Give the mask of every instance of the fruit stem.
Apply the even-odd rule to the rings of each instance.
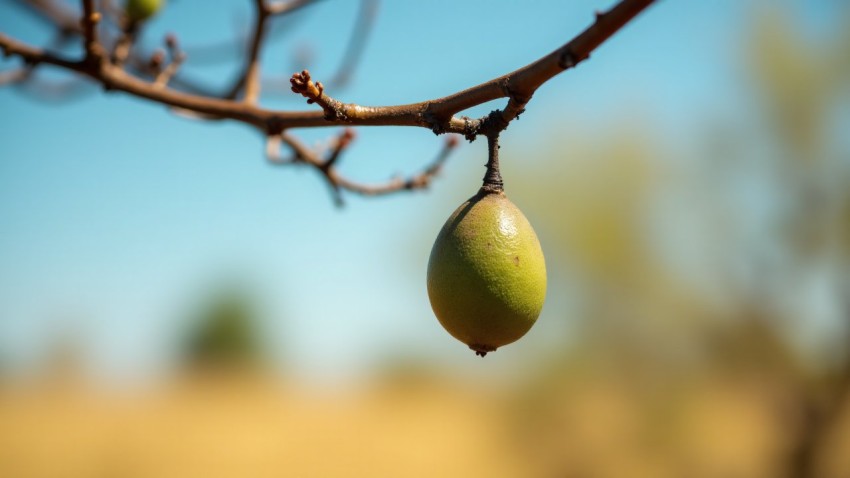
[[[487,135],[488,143],[488,161],[486,165],[487,170],[483,179],[483,183],[481,191],[487,193],[500,193],[504,190],[502,177],[500,171],[498,152],[499,151],[498,134]]]

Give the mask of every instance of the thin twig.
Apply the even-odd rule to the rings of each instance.
[[[260,79],[260,67],[259,58],[262,46],[263,46],[267,20],[269,16],[269,10],[264,0],[254,0],[256,18],[251,43],[240,83],[244,84],[244,102],[253,104],[256,103],[260,93],[261,84]]]
[[[343,56],[343,60],[328,84],[335,88],[340,88],[346,85],[350,80],[353,75],[355,68],[359,63],[366,44],[368,36],[372,29],[377,14],[379,2],[378,0],[361,0],[360,7],[357,18],[346,52]]]
[[[121,68],[125,63],[129,56],[134,43],[138,34],[138,23],[132,22],[127,22],[123,27],[120,35],[114,45],[111,59],[112,63]]]
[[[86,52],[86,56],[89,61],[95,62],[99,62],[102,56],[102,50],[98,39],[97,24],[101,21],[101,16],[95,9],[94,0],[82,0],[83,14],[81,21],[84,41],[84,48]]]
[[[343,131],[335,141],[330,153],[324,163],[324,168],[329,168],[333,167],[340,157],[342,152],[351,145],[356,136],[353,128],[345,128]]]
[[[13,0],[18,4],[24,7],[29,11],[36,14],[36,18],[42,19],[53,24],[60,32],[65,35],[82,33],[82,28],[78,16],[64,5],[52,0]]]
[[[33,71],[33,67],[24,67],[18,69],[0,72],[0,87],[9,84],[14,84],[22,82],[28,79],[31,75]]]
[[[171,57],[171,60],[163,70],[157,75],[153,84],[155,88],[165,88],[170,80],[176,73],[186,58],[186,56],[182,51]]]
[[[356,194],[367,196],[376,196],[394,193],[400,191],[413,191],[427,188],[435,177],[440,173],[444,164],[458,144],[457,136],[450,136],[444,141],[443,146],[435,158],[420,172],[405,179],[397,178],[383,184],[371,185],[367,185],[354,182],[341,177],[336,177],[337,185],[341,188]]]
[[[268,12],[270,15],[279,16],[291,13],[301,8],[316,2],[318,0],[291,0],[287,1],[280,1],[276,3],[273,3],[268,6]]]
[[[276,164],[290,163],[294,162],[294,158],[287,160],[284,159],[280,153],[282,140],[280,134],[274,134],[267,137],[265,153],[269,162]]]
[[[402,191],[413,191],[427,188],[435,177],[440,173],[443,165],[457,146],[458,140],[457,136],[450,136],[445,140],[441,149],[435,158],[420,172],[405,179],[399,178],[394,178],[386,182],[377,184],[364,184],[348,179],[339,173],[336,166],[340,153],[348,146],[354,135],[344,131],[340,136],[326,159],[322,158],[320,153],[309,148],[296,138],[287,132],[277,135],[270,136],[267,142],[267,157],[271,163],[276,164],[302,163],[311,166],[323,175],[331,191],[334,203],[339,206],[344,205],[342,190],[364,196],[376,196],[390,194]],[[282,158],[278,149],[282,141],[293,151],[293,159],[287,161]]]

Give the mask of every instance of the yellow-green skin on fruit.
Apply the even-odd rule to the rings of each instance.
[[[427,274],[427,287],[432,309],[443,327],[453,336],[481,355],[518,340],[532,327],[541,312],[545,298],[547,281],[544,257],[537,237],[531,225],[522,213],[502,192],[490,193],[483,190],[464,203],[450,216],[437,237],[430,256]]]
[[[158,12],[165,2],[165,0],[127,0],[125,6],[126,13],[131,20],[138,22],[146,20]]]

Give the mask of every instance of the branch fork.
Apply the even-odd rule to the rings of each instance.
[[[427,188],[435,177],[441,172],[442,166],[459,144],[457,136],[453,135],[448,137],[435,158],[422,171],[407,178],[394,177],[382,184],[364,184],[348,179],[339,173],[337,164],[343,152],[348,150],[356,136],[354,129],[346,128],[335,139],[329,151],[310,149],[295,137],[284,131],[280,134],[270,135],[267,140],[266,152],[269,162],[275,165],[281,165],[294,163],[307,165],[318,171],[325,179],[330,189],[335,204],[340,207],[344,205],[343,191],[366,196],[374,196],[390,194],[402,191],[413,191]],[[284,143],[294,153],[290,159],[283,159],[279,150]]]

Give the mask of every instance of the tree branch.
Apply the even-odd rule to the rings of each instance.
[[[365,185],[341,177],[334,166],[354,136],[349,131],[339,138],[330,156],[325,158],[306,148],[287,131],[293,128],[339,126],[412,126],[430,128],[435,134],[458,133],[473,141],[480,134],[494,139],[522,112],[536,90],[548,80],[588,58],[591,52],[651,4],[655,0],[621,0],[608,12],[596,14],[595,21],[575,38],[542,58],[510,73],[444,97],[409,104],[388,106],[364,106],[353,103],[343,103],[329,96],[320,82],[314,82],[307,70],[293,75],[290,80],[292,90],[320,106],[322,110],[280,111],[263,108],[257,104],[260,91],[260,58],[265,38],[267,21],[271,17],[288,13],[312,3],[317,0],[292,0],[272,3],[268,0],[254,0],[256,16],[245,63],[229,98],[180,91],[167,86],[185,57],[175,45],[169,46],[170,62],[163,67],[163,59],[154,55],[150,61],[129,58],[135,64],[142,62],[153,79],[138,77],[123,69],[123,55],[107,56],[99,39],[97,25],[101,18],[93,0],[81,0],[83,13],[77,30],[71,30],[64,11],[49,0],[29,0],[27,3],[65,31],[79,32],[83,39],[85,55],[77,60],[23,43],[0,32],[0,47],[5,55],[22,58],[27,69],[43,64],[59,67],[89,78],[109,90],[121,91],[140,98],[166,105],[183,115],[204,120],[230,119],[255,127],[269,138],[267,149],[269,161],[283,163],[277,151],[283,142],[295,153],[295,160],[315,167],[325,176],[339,204],[342,190],[364,195],[375,195],[427,187],[457,140],[450,141],[432,165],[419,174],[405,180],[397,179],[378,185]],[[464,110],[500,98],[508,98],[507,106],[479,119],[456,115]],[[376,0],[364,0],[355,34],[370,22]],[[18,75],[13,73],[5,82],[19,80]],[[243,100],[237,101],[238,92],[244,89]],[[353,45],[355,52],[362,46]]]
[[[29,63],[47,63],[89,76],[107,88],[126,92],[139,97],[218,118],[240,121],[272,133],[279,132],[286,128],[335,126],[341,124],[367,126],[411,126],[428,127],[437,133],[454,132],[473,138],[487,125],[483,120],[454,117],[456,113],[486,102],[503,97],[511,98],[502,115],[504,121],[509,122],[519,113],[538,87],[556,75],[586,59],[593,50],[655,0],[623,0],[607,13],[597,14],[596,21],[576,38],[544,57],[524,67],[495,79],[442,98],[404,105],[373,107],[339,103],[334,119],[326,119],[325,112],[307,111],[273,111],[238,102],[200,96],[155,87],[150,83],[131,76],[118,69],[110,67],[96,68],[74,61],[67,60],[19,42],[0,33],[0,45],[7,55],[19,56]],[[86,45],[96,45],[92,0],[83,0],[90,12],[85,15]]]
[[[98,39],[97,24],[101,21],[101,16],[95,9],[94,0],[82,0],[83,14],[81,22],[83,31],[84,47],[86,54],[86,59],[91,62],[100,62],[103,54],[102,48]]]

